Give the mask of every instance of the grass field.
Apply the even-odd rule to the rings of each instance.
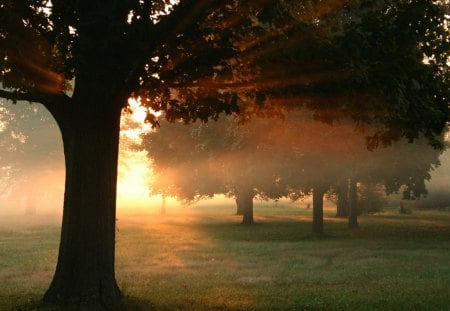
[[[360,229],[347,230],[346,220],[332,217],[334,210],[326,210],[325,228],[326,236],[320,239],[310,236],[310,210],[281,205],[277,207],[255,204],[255,226],[240,226],[233,206],[188,208],[169,212],[165,215],[121,212],[118,216],[116,274],[130,310],[450,310],[450,211],[415,211],[408,215],[401,215],[394,210],[374,215],[360,217]],[[52,277],[56,260],[59,235],[59,218],[38,216],[7,216],[0,219],[0,310],[40,310],[37,306]]]

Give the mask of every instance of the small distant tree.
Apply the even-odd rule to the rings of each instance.
[[[287,188],[308,193],[312,188],[314,197],[314,189],[321,189],[325,187],[325,191],[331,188],[337,200],[337,211],[349,219],[349,227],[357,227],[357,216],[363,209],[362,201],[358,199],[358,192],[360,196],[371,185],[382,185],[383,191],[388,194],[400,191],[404,193],[406,199],[415,199],[426,194],[425,182],[431,177],[429,173],[439,165],[439,157],[444,149],[436,149],[429,146],[423,137],[413,142],[402,140],[393,143],[389,146],[368,150],[366,144],[368,138],[379,130],[374,126],[366,126],[361,128],[351,120],[342,118],[332,124],[314,121],[312,113],[304,110],[296,113],[292,112],[284,121],[284,126],[279,129],[273,129],[274,135],[279,138],[275,149],[285,148],[285,152],[290,154],[290,159],[286,158],[282,160],[285,165],[286,172],[280,174],[283,183],[288,184]],[[317,228],[321,227],[321,211],[316,214]],[[434,138],[444,146],[442,134]],[[372,201],[376,200],[381,204],[379,197],[374,196]],[[323,191],[318,191],[317,196],[323,195]],[[321,234],[319,230],[315,232]]]
[[[39,201],[37,197],[51,199],[59,198],[58,194],[61,190],[54,178],[59,179],[56,173],[64,171],[62,147],[56,140],[59,134],[56,125],[51,118],[50,114],[41,107],[34,106],[24,103],[11,107],[4,101],[0,100],[0,146],[2,150],[0,157],[0,187],[3,199],[17,206],[17,202],[24,205],[26,214],[36,214]],[[44,180],[48,185],[47,189],[39,189],[38,187]],[[54,184],[49,185],[49,177],[53,178]]]
[[[237,209],[237,213],[243,216],[242,224],[253,224],[253,200],[256,195],[266,198],[280,198],[283,190],[277,186],[277,173],[276,168],[280,165],[275,152],[267,142],[267,136],[263,137],[259,134],[261,129],[271,126],[270,120],[256,119],[243,125],[234,117],[227,117],[212,123],[202,124],[168,126],[163,121],[160,128],[144,137],[143,145],[149,152],[156,176],[151,187],[154,192],[175,196],[181,200],[188,202],[219,194],[223,194],[235,197]]]
[[[348,217],[348,206],[349,202],[348,191],[348,180],[344,178],[344,179],[337,182],[335,187],[336,213],[336,217]]]

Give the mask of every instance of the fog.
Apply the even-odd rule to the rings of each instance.
[[[335,193],[339,185],[350,178],[356,179],[360,186],[360,191],[367,191],[371,188],[389,194],[390,202],[408,198],[412,202],[426,195],[426,183],[433,175],[445,175],[445,155],[441,155],[441,151],[431,148],[425,139],[417,139],[413,144],[404,140],[398,141],[386,146],[382,144],[370,152],[367,147],[367,138],[384,129],[371,126],[357,126],[350,120],[342,118],[332,124],[318,121],[310,111],[305,110],[287,111],[284,118],[261,118],[255,117],[244,123],[234,117],[224,117],[213,123],[184,125],[180,123],[170,124],[162,121],[159,129],[144,136],[143,147],[147,150],[152,161],[155,177],[152,186],[154,191],[169,196],[174,196],[186,202],[194,202],[200,199],[209,198],[218,193],[237,198],[239,194],[245,192],[255,198],[276,200],[287,196],[295,200],[309,194],[313,188],[325,188]],[[428,184],[429,190],[440,188],[445,190],[446,179],[435,177],[433,182]],[[439,156],[444,162],[443,170],[439,170]]]
[[[355,132],[355,126],[350,124],[331,125],[311,120],[301,119],[294,122],[278,119],[269,119],[245,125],[234,124],[230,131],[229,125],[220,122],[201,125],[162,124],[161,130],[155,132],[147,127],[142,130],[138,112],[134,117],[127,114],[124,118],[120,150],[118,190],[118,210],[136,209],[157,211],[161,206],[162,194],[169,197],[167,204],[174,208],[209,197],[208,204],[219,204],[234,194],[232,189],[223,187],[223,180],[229,178],[230,173],[240,172],[255,183],[260,199],[273,199],[283,195],[276,187],[281,177],[266,182],[262,171],[271,173],[280,168],[280,164],[286,165],[291,154],[308,156],[307,165],[295,174],[292,167],[290,178],[296,175],[303,182],[302,187],[311,188],[318,178],[329,180],[339,173],[332,161],[318,163],[319,155],[339,155],[339,170],[342,165],[342,154],[362,157],[362,163],[367,164],[367,157],[383,156],[390,151],[381,147],[372,152],[367,151],[364,145],[366,135],[371,132],[369,128]],[[0,214],[61,214],[64,190],[64,160],[61,136],[53,119],[45,109],[38,105],[0,102]],[[428,190],[427,199],[422,198],[414,203],[422,207],[442,207],[450,205],[450,154],[448,150],[439,156],[440,166],[430,170],[431,179],[425,183]],[[140,151],[141,138],[150,135],[160,143],[165,139],[171,139],[170,145],[159,144],[159,148],[145,146]],[[407,159],[414,161],[415,156],[423,160],[429,147],[424,147],[423,154],[416,142],[414,151]],[[201,144],[183,141],[181,132],[191,138],[209,138]],[[147,152],[162,153],[163,162],[153,161]],[[192,183],[192,175],[197,179],[196,189],[188,188],[188,184]],[[166,132],[167,127],[178,133],[176,138]],[[401,200],[401,194],[388,196],[393,200]],[[299,141],[303,149],[293,145],[292,141]],[[209,150],[209,158],[198,149]],[[186,155],[195,152],[194,156],[186,160]],[[254,165],[248,166],[249,160]],[[375,159],[369,161],[376,164]],[[203,176],[207,177],[201,182]],[[398,161],[408,160],[403,158]]]

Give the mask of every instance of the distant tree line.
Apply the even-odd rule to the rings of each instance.
[[[337,205],[337,217],[349,217],[349,227],[358,227],[357,216],[362,210],[375,211],[380,205],[380,190],[387,194],[402,192],[404,199],[416,199],[426,194],[425,181],[430,180],[430,171],[439,166],[439,157],[443,150],[430,147],[425,139],[419,139],[413,143],[402,140],[372,151],[367,149],[367,138],[378,129],[368,126],[361,128],[347,118],[330,124],[315,120],[311,112],[307,110],[297,110],[287,113],[282,121],[276,122],[269,118],[255,118],[244,123],[237,117],[224,117],[215,122],[187,125],[180,123],[168,125],[163,120],[160,127],[143,138],[143,145],[148,151],[156,177],[150,186],[153,192],[176,197],[186,203],[220,194],[235,198],[238,214],[243,216],[242,224],[253,224],[253,199],[257,196],[264,199],[277,199],[287,197],[296,200],[306,195],[313,194],[313,233],[319,235],[323,233],[323,198],[325,194],[332,195]]]

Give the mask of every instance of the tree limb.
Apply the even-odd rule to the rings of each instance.
[[[194,23],[200,19],[203,15],[208,14],[214,6],[224,1],[212,0],[181,0],[168,15],[161,16],[159,21],[155,26],[155,32],[159,36],[155,39],[161,44],[170,41],[177,35],[188,29]]]
[[[63,118],[64,119],[67,120],[71,99],[70,97],[63,93],[55,94],[51,94],[39,92],[30,92],[8,91],[0,88],[0,97],[5,99],[10,100],[14,103],[18,101],[26,101],[30,102],[39,103],[43,105],[52,114],[59,126]]]
[[[141,72],[141,70],[149,60],[149,58],[157,48],[169,43],[176,38],[177,35],[187,30],[195,23],[211,12],[217,5],[223,5],[225,0],[180,0],[180,2],[174,6],[172,10],[169,14],[159,16],[159,21],[155,24],[151,18],[143,18],[136,22],[134,32],[130,35],[128,46],[133,46],[132,50],[139,53],[129,53],[130,61],[133,64],[129,74],[126,78],[126,83],[132,90]]]

